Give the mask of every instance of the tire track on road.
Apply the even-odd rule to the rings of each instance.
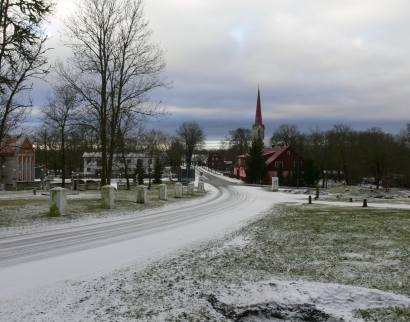
[[[76,227],[52,230],[44,232],[15,236],[11,236],[0,239],[0,267],[5,267],[44,258],[56,256],[72,252],[98,247],[155,233],[199,221],[207,220],[212,217],[220,215],[227,211],[234,211],[254,201],[250,194],[236,189],[228,185],[217,187],[217,193],[212,198],[202,201],[198,200],[199,204],[182,206],[174,209],[158,209],[144,212],[144,214],[125,219],[113,220],[101,223],[89,224]],[[218,178],[214,182],[218,183],[222,179]],[[210,182],[214,181],[209,177]]]

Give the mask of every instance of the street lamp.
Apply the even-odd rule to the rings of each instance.
[[[152,168],[151,170],[152,159],[149,159],[149,166],[148,170],[149,174],[149,185],[148,190],[151,190],[151,174]]]

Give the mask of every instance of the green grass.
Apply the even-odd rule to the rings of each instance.
[[[366,287],[410,296],[410,210],[342,207],[303,204],[299,205],[277,205],[264,216],[230,235],[170,255],[161,260],[151,263],[146,269],[122,275],[115,284],[107,286],[104,280],[93,287],[106,288],[106,295],[97,292],[97,298],[90,296],[96,307],[92,314],[115,320],[118,316],[140,319],[146,321],[160,319],[170,321],[190,320],[195,321],[224,321],[223,317],[215,315],[204,295],[239,287],[247,281],[266,281],[273,277],[289,280],[303,280]],[[410,308],[391,308],[357,310],[355,315],[369,321],[410,321]],[[83,211],[96,212],[99,216],[110,210],[101,210],[99,198],[92,196],[88,199],[69,199],[69,204],[78,208],[79,216],[84,216]],[[116,209],[135,209],[146,207],[135,203],[136,192],[116,191]],[[0,200],[0,219],[3,207],[13,207],[19,213],[28,211],[33,200]],[[226,242],[238,235],[242,236],[249,242],[240,246],[223,247]],[[154,205],[157,192],[152,190],[149,195]],[[34,201],[43,202],[48,206],[48,198]],[[168,191],[169,200],[175,199],[172,194]],[[112,304],[116,301],[122,303],[120,307]],[[115,300],[106,301],[114,296]],[[23,203],[27,208],[20,208]]]
[[[130,316],[135,313],[133,306],[139,308],[138,316],[167,316],[168,321],[176,321],[182,316],[178,316],[178,309],[184,310],[185,320],[208,320],[223,321],[221,317],[216,318],[202,295],[239,287],[247,281],[255,282],[268,280],[273,277],[281,278],[285,280],[302,280],[358,286],[377,289],[410,296],[410,211],[404,210],[332,207],[306,204],[299,206],[278,205],[267,215],[243,228],[228,238],[240,235],[250,241],[242,246],[223,247],[227,239],[213,240],[202,244],[200,248],[193,248],[154,263],[147,268],[115,286],[122,303],[134,303],[122,313],[113,307],[110,313],[113,318],[117,315]],[[368,321],[410,321],[410,308],[382,308],[369,310],[357,310],[356,315],[364,318]],[[149,311],[144,310],[144,301],[150,301]],[[169,306],[174,307],[173,312],[166,313]]]

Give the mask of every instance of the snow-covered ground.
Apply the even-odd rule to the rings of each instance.
[[[376,290],[344,285],[296,281],[286,281],[273,278],[262,282],[245,281],[239,286],[222,280],[217,283],[202,281],[202,289],[208,290],[208,294],[196,294],[198,281],[192,277],[186,264],[191,256],[204,259],[227,248],[235,249],[239,252],[248,242],[240,233],[240,228],[264,215],[276,204],[283,203],[298,204],[307,203],[307,195],[278,192],[274,193],[259,187],[238,186],[232,187],[238,199],[237,204],[213,209],[214,215],[195,221],[188,221],[178,226],[172,226],[160,231],[148,231],[143,235],[88,249],[79,250],[56,256],[50,256],[5,267],[0,266],[0,320],[5,321],[160,321],[164,320],[179,321],[189,320],[184,314],[184,310],[212,310],[208,315],[198,316],[196,320],[230,321],[221,313],[219,303],[212,306],[209,297],[214,289],[218,289],[217,300],[224,305],[241,310],[256,304],[273,302],[288,306],[308,304],[329,315],[326,319],[336,321],[360,321],[352,316],[352,309],[393,306],[410,306],[410,299],[404,296]],[[211,199],[219,192],[207,183],[206,188],[210,193],[201,201],[188,201],[193,205],[202,202],[212,204]],[[360,206],[359,202],[350,203],[318,200],[313,203],[318,203],[354,207]],[[410,209],[410,205],[369,204],[370,207],[398,207]],[[214,240],[221,240],[224,246],[218,247],[210,246]],[[241,321],[280,321],[261,317],[258,319]],[[237,179],[220,177],[233,183],[240,183]],[[173,211],[185,203],[169,205]],[[165,282],[168,288],[158,288]],[[206,265],[198,270],[207,270]],[[219,287],[224,285],[225,293]],[[204,176],[210,175],[206,170]],[[153,213],[158,210],[147,210]]]

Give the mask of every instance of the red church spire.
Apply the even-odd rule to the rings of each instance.
[[[263,125],[262,120],[261,106],[260,97],[260,93],[259,88],[258,86],[258,91],[257,102],[256,109],[255,122],[254,126]]]

